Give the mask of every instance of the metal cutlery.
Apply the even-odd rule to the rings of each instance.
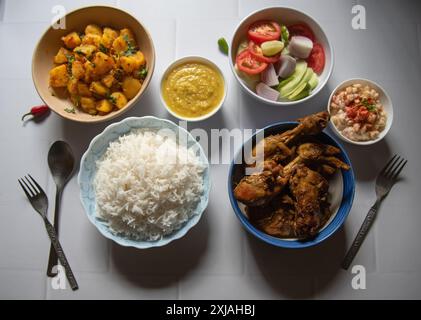
[[[363,242],[370,228],[374,221],[381,203],[388,194],[397,180],[399,175],[404,167],[407,163],[407,160],[395,154],[377,176],[375,188],[377,198],[375,204],[370,209],[358,233],[346,255],[342,263],[342,268],[347,270],[351,264]]]
[[[43,220],[49,237],[54,248],[57,253],[59,261],[64,268],[66,273],[66,275],[72,289],[73,290],[77,290],[78,286],[77,282],[72,271],[62,248],[57,237],[56,231],[53,226],[49,221],[47,217],[48,205],[48,199],[45,193],[38,183],[29,175],[22,178],[17,180],[18,181],[30,202],[33,208],[39,213]]]
[[[75,162],[71,148],[65,141],[55,141],[48,152],[48,164],[56,186],[55,206],[53,223],[57,236],[59,233],[59,213],[61,197],[62,192],[65,185],[71,176],[73,172]],[[58,261],[57,253],[51,243],[47,271],[47,276],[52,277],[56,276],[57,273],[53,271],[53,267],[57,265]]]

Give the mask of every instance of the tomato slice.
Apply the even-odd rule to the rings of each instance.
[[[313,47],[309,57],[307,59],[308,67],[312,68],[314,72],[318,73],[316,74],[321,74],[324,68],[325,64],[325,53],[323,47],[319,44],[314,42]]]
[[[289,32],[290,37],[295,36],[303,36],[308,38],[314,42],[315,41],[315,37],[313,32],[309,26],[303,23],[299,23],[301,24],[295,24],[287,27]]]
[[[252,55],[248,49],[242,52],[237,56],[236,61],[236,62],[238,69],[248,74],[253,75],[258,74],[265,70],[268,65],[267,63],[258,60]]]
[[[253,41],[249,41],[248,49],[252,56],[256,59],[262,62],[268,63],[268,64],[272,63],[276,63],[280,58],[280,53],[274,56],[268,57],[263,55],[261,47],[254,42]]]
[[[271,21],[261,20],[263,21],[258,21],[250,25],[248,30],[248,34],[249,40],[251,40],[258,44],[266,41],[277,40],[281,37],[281,28],[279,24],[275,22]]]

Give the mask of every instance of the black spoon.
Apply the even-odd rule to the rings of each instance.
[[[59,229],[59,211],[62,192],[65,185],[67,183],[73,172],[75,160],[71,148],[65,141],[56,141],[50,148],[48,155],[48,164],[56,186],[55,208],[54,217],[54,227],[58,235]],[[58,272],[53,272],[53,267],[58,264],[58,258],[55,249],[51,245],[47,270],[47,276],[52,277],[56,276]]]

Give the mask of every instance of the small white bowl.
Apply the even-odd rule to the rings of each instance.
[[[186,56],[179,59],[170,64],[166,69],[161,78],[160,83],[160,97],[162,103],[170,114],[179,119],[182,120],[193,122],[201,121],[209,118],[218,112],[221,108],[224,103],[227,93],[227,82],[220,68],[214,63],[208,59],[198,56]],[[206,64],[214,68],[221,76],[224,82],[224,93],[222,98],[220,102],[216,108],[209,113],[199,117],[184,117],[178,114],[171,110],[165,101],[162,91],[163,82],[171,71],[178,66],[187,62],[197,62],[201,63]]]
[[[229,60],[230,66],[235,77],[243,89],[251,96],[261,102],[276,106],[289,106],[299,104],[309,100],[320,92],[326,84],[332,73],[334,65],[334,57],[333,48],[325,33],[317,21],[309,15],[297,9],[278,6],[280,7],[269,7],[253,12],[243,19],[235,29],[230,45],[229,54]],[[325,66],[323,71],[319,76],[319,82],[316,88],[305,98],[295,101],[290,101],[286,100],[280,101],[272,101],[259,96],[255,91],[249,88],[237,73],[235,69],[235,61],[238,48],[241,42],[246,39],[247,31],[251,24],[260,20],[272,20],[280,22],[285,25],[289,25],[297,23],[306,23],[312,30],[318,43],[323,47],[325,54]]]
[[[344,136],[336,127],[331,120],[330,122],[330,126],[335,134],[341,139],[346,142],[357,145],[371,145],[380,141],[386,136],[392,125],[393,119],[393,107],[391,99],[385,90],[378,84],[373,81],[367,79],[361,78],[354,78],[345,81],[341,83],[334,89],[329,98],[328,103],[327,109],[330,114],[330,107],[332,99],[335,93],[349,86],[354,84],[359,83],[363,85],[367,85],[372,88],[376,90],[379,94],[380,102],[383,106],[387,114],[387,120],[386,125],[383,131],[379,134],[378,138],[373,140],[367,141],[354,141]]]

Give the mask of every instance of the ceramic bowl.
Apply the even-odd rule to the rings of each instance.
[[[184,129],[170,121],[149,116],[144,117],[129,117],[120,122],[114,123],[110,125],[101,133],[92,140],[87,150],[82,157],[78,177],[78,182],[80,189],[80,196],[83,207],[89,220],[98,230],[105,237],[112,240],[122,246],[144,249],[154,247],[160,247],[182,237],[193,227],[198,223],[208,203],[210,188],[209,165],[207,158],[203,150],[196,140]],[[116,140],[121,136],[128,133],[133,129],[139,129],[144,128],[157,130],[164,129],[168,129],[174,132],[178,138],[180,134],[187,137],[186,146],[189,147],[195,146],[200,152],[199,158],[206,168],[203,174],[204,190],[196,207],[191,217],[182,228],[167,236],[157,241],[144,241],[132,239],[119,234],[115,234],[109,227],[104,220],[98,217],[97,212],[97,206],[95,198],[95,191],[92,183],[96,173],[96,163],[102,156],[111,142]]]
[[[229,56],[229,62],[234,75],[243,90],[248,94],[259,101],[270,105],[279,106],[289,106],[298,104],[307,101],[319,93],[326,84],[332,73],[334,62],[334,58],[333,49],[325,33],[319,23],[312,17],[308,14],[296,9],[287,7],[270,7],[253,12],[243,19],[235,29],[230,45]],[[306,23],[312,30],[318,43],[324,48],[325,56],[325,66],[323,71],[319,76],[319,82],[316,88],[312,91],[310,95],[298,101],[290,101],[286,100],[280,101],[272,101],[264,98],[256,94],[254,88],[250,88],[238,74],[235,68],[235,61],[239,44],[246,39],[247,31],[251,24],[260,20],[273,20],[286,25],[298,23]]]
[[[153,42],[151,37],[145,26],[130,14],[120,9],[106,6],[93,6],[80,8],[66,14],[65,19],[66,29],[56,29],[51,26],[45,32],[42,36],[37,45],[34,52],[32,62],[32,75],[34,84],[37,91],[41,98],[52,110],[63,118],[79,122],[89,123],[93,123],[106,121],[118,116],[130,110],[144,93],[148,86],[153,75],[155,63],[155,52]],[[129,101],[125,107],[102,116],[92,116],[78,109],[74,114],[64,111],[73,105],[68,98],[53,93],[49,85],[49,72],[54,65],[53,59],[59,49],[62,45],[61,37],[74,30],[82,33],[88,24],[96,24],[100,26],[108,26],[117,30],[124,28],[130,28],[133,32],[140,49],[143,53],[147,62],[148,74],[140,90],[134,98]]]

